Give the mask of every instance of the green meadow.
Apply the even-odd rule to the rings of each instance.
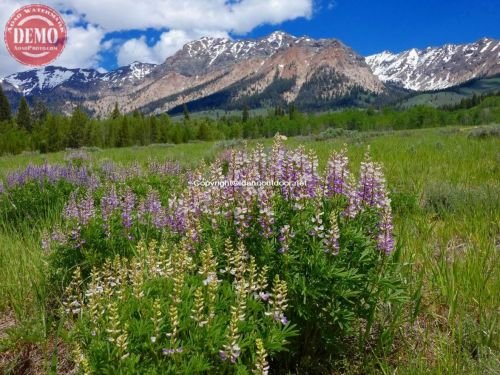
[[[369,146],[373,159],[383,164],[392,203],[401,279],[411,300],[402,312],[391,346],[383,352],[374,351],[348,357],[340,373],[360,374],[371,373],[394,374],[493,374],[499,370],[499,342],[500,274],[498,253],[500,244],[500,137],[486,130],[498,128],[485,126],[480,128],[456,127],[349,134],[321,140],[310,137],[292,137],[285,141],[287,148],[302,145],[315,151],[319,158],[320,168],[324,168],[330,153],[346,144],[351,165],[356,169]],[[47,255],[41,250],[42,233],[60,223],[63,203],[47,200],[46,205],[42,202],[33,209],[45,211],[37,219],[13,224],[0,213],[0,373],[61,373],[71,367],[62,327],[55,322],[48,298],[49,292]],[[110,160],[123,165],[139,164],[146,165],[150,159],[176,161],[186,168],[204,167],[227,148],[244,147],[244,141],[223,141],[108,149],[87,149],[94,161]],[[0,179],[6,178],[11,172],[31,164],[64,163],[65,151],[51,154],[28,153],[0,157]],[[248,141],[249,146],[261,143],[270,148],[272,139]]]

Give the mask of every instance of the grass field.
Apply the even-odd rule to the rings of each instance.
[[[374,357],[367,363],[352,362],[347,373],[424,374],[491,374],[500,372],[499,336],[500,280],[498,254],[500,243],[500,140],[494,137],[481,138],[469,137],[471,129],[446,128],[367,135],[361,138],[339,138],[323,141],[295,138],[286,141],[287,146],[303,145],[317,151],[322,169],[331,151],[347,143],[349,156],[354,165],[358,165],[369,144],[374,159],[383,163],[393,204],[395,230],[398,244],[401,248],[402,279],[411,291],[414,320],[409,319],[401,326],[391,351],[380,357]],[[42,374],[61,366],[65,356],[53,343],[59,329],[50,326],[46,302],[46,258],[40,247],[42,231],[60,221],[60,207],[48,208],[45,218],[33,225],[12,226],[4,220],[0,224],[0,367],[7,373],[29,347],[39,352],[37,368]],[[214,159],[229,143],[197,143],[178,145],[91,151],[93,160],[107,159],[124,164],[135,162],[146,164],[148,159],[173,160],[186,167],[200,166]],[[30,163],[57,162],[64,163],[64,152],[50,155],[28,154],[0,157],[0,179]],[[262,140],[267,147],[272,140]]]

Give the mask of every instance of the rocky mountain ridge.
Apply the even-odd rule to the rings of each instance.
[[[500,41],[484,38],[477,42],[465,45],[450,45],[422,50],[413,49],[396,54],[385,52],[364,58],[336,39],[314,39],[307,37],[297,37],[281,32],[276,32],[258,40],[235,40],[205,37],[187,44],[163,63],[156,65],[136,62],[111,72],[103,73],[90,69],[71,69],[50,67],[13,74],[0,81],[8,95],[14,99],[22,96],[43,101],[60,111],[70,113],[78,104],[95,115],[106,116],[117,102],[125,113],[138,109],[147,113],[159,113],[171,111],[186,103],[195,110],[240,108],[244,105],[258,107],[287,104],[293,102],[305,109],[316,109],[346,106],[361,106],[376,102],[377,98],[389,95],[394,86],[405,90],[424,91],[441,89],[457,85],[474,78],[492,76],[500,73]]]

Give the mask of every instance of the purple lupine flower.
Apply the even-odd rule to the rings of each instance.
[[[310,235],[321,239],[324,237],[324,229],[325,229],[322,217],[324,213],[319,211],[319,207],[315,213],[311,220],[313,226],[309,232]]]
[[[390,254],[394,249],[394,245],[395,243],[393,235],[393,227],[392,216],[390,206],[390,200],[384,204],[384,207],[379,224],[379,233],[377,239],[377,243],[379,250],[383,251],[387,254]]]
[[[219,351],[219,355],[222,361],[226,361],[228,358],[228,357],[225,351],[221,350]]]
[[[276,321],[284,325],[286,325],[288,322],[288,320],[286,316],[282,313],[276,312],[273,317],[275,321]]]
[[[12,172],[7,177],[7,186],[10,188],[21,187],[31,182],[35,182],[41,185],[48,183],[53,184],[61,181],[65,181],[74,185],[90,188],[98,186],[98,180],[90,172],[86,167],[65,166],[53,165],[46,163],[40,166],[28,165],[25,169]]]
[[[361,164],[361,170],[358,188],[358,199],[361,206],[373,207],[379,209],[383,209],[387,201],[387,194],[385,182],[385,179],[382,172],[382,166],[378,163],[372,162],[370,156],[369,151],[367,151],[365,159]]]
[[[79,219],[79,211],[76,200],[76,192],[72,192],[70,195],[69,199],[64,208],[63,212],[63,216],[66,220]]]
[[[167,219],[166,214],[163,209],[159,196],[158,192],[154,190],[150,190],[147,195],[140,207],[141,212],[138,214],[142,218],[148,214],[154,226],[158,229],[164,228],[167,224]]]
[[[340,235],[337,219],[337,215],[334,211],[330,217],[330,228],[327,232],[325,239],[324,238],[325,251],[336,255],[339,253],[340,249],[339,241]]]
[[[123,196],[121,204],[122,208],[122,221],[123,225],[127,230],[131,228],[133,223],[133,219],[132,215],[136,200],[136,196],[129,187],[127,187]]]
[[[359,200],[358,191],[353,177],[351,175],[347,182],[345,194],[347,198],[347,205],[342,215],[349,218],[354,218],[359,213],[360,209],[360,204]]]
[[[63,245],[67,243],[67,237],[64,232],[63,232],[59,226],[56,226],[52,232],[50,240],[54,243],[58,244],[59,245]]]
[[[273,176],[277,179],[282,179],[284,172],[283,168],[285,163],[286,151],[283,145],[283,141],[285,138],[277,133],[274,138],[270,160],[269,171],[269,175]]]
[[[272,194],[272,190],[266,188],[262,188],[258,190],[258,195],[257,204],[259,208],[259,221],[264,237],[269,238],[272,236],[272,226],[274,223],[274,213],[271,200]]]
[[[265,302],[269,300],[270,294],[266,292],[259,292],[257,296],[259,299]]]
[[[114,212],[116,210],[120,207],[120,202],[117,194],[115,185],[113,183],[101,199],[101,211],[104,222],[107,222]]]
[[[4,184],[2,180],[0,180],[0,194],[6,193],[5,192],[6,190]]]
[[[286,253],[289,249],[290,242],[291,240],[294,236],[293,232],[291,230],[290,225],[284,225],[280,230],[280,235],[279,233],[278,239],[280,243],[281,246],[279,250],[280,253]]]
[[[187,225],[186,225],[188,213],[189,212],[186,208],[183,200],[178,198],[174,196],[169,200],[168,205],[166,217],[166,223],[173,232],[178,233],[184,233],[186,230]],[[139,213],[144,210],[139,209]]]
[[[348,163],[347,151],[344,147],[340,152],[336,152],[331,155],[328,161],[327,166],[325,181],[324,196],[331,197],[335,195],[346,195],[348,188],[348,180],[349,176]]]
[[[94,201],[92,193],[88,192],[85,196],[79,203],[79,223],[84,226],[86,226],[95,215],[95,212]]]

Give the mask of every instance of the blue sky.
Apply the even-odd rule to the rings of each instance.
[[[311,20],[299,19],[283,23],[279,28],[296,35],[306,34],[315,37],[336,37],[363,55],[368,55],[386,50],[397,52],[415,47],[422,48],[450,43],[468,43],[484,37],[500,39],[500,0],[387,0],[383,1],[361,0],[339,0],[331,1],[325,0],[320,3],[320,7],[315,11]],[[274,30],[277,26],[263,26],[255,29],[250,35],[254,37],[265,35]]]
[[[240,38],[259,38],[279,29],[297,36],[308,35],[315,38],[338,38],[362,55],[368,55],[386,50],[396,52],[414,47],[422,48],[450,43],[468,43],[485,36],[500,39],[500,7],[497,0],[440,0],[392,0],[380,1],[358,0],[36,0],[41,3],[54,7],[63,14],[69,29],[68,41],[64,52],[54,64],[73,68],[94,68],[108,70],[137,61],[160,63],[179,49],[187,42],[205,36]],[[34,2],[29,0],[0,0],[0,25],[4,25],[10,15],[19,7]],[[11,59],[3,45],[0,49],[0,77],[26,68]]]

